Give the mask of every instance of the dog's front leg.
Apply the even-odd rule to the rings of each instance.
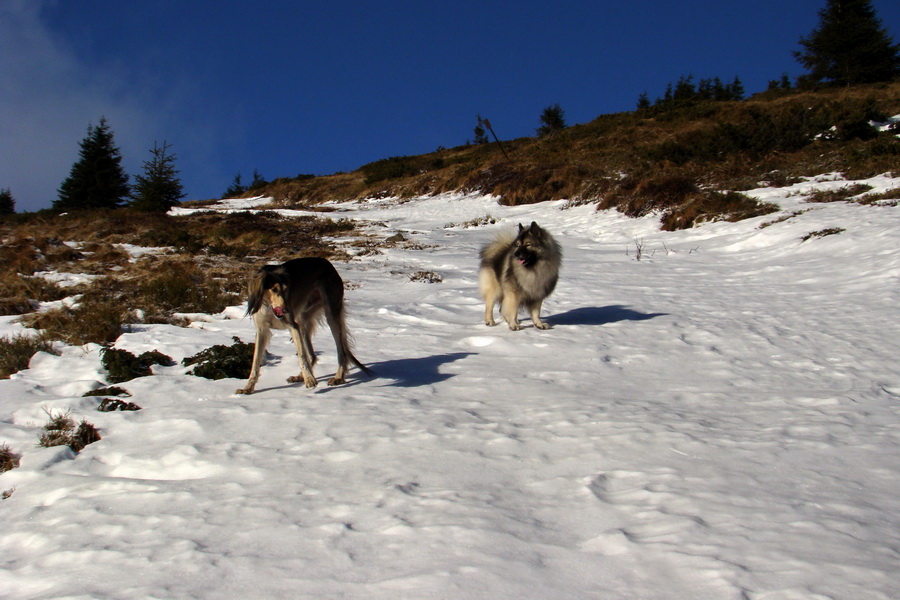
[[[296,328],[292,327],[290,329],[291,336],[297,349],[300,371],[300,376],[293,376],[288,378],[288,383],[296,383],[302,380],[307,388],[316,388],[317,382],[313,372],[313,361],[314,357],[310,357],[311,343],[304,343],[304,339],[308,339],[308,335],[304,332],[300,332]]]
[[[530,314],[532,321],[537,329],[544,330],[550,329],[549,325],[540,319],[540,313],[542,305],[542,301],[537,301],[532,303],[528,306]]]
[[[268,342],[271,337],[271,332],[267,327],[263,329],[258,327],[256,334],[254,353],[251,370],[247,384],[243,388],[236,390],[236,394],[251,394],[254,390],[260,375],[261,367],[265,354],[265,350]]]

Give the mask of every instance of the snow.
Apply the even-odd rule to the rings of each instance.
[[[336,354],[326,332],[317,335],[319,389],[284,382],[298,368],[288,334],[276,333],[255,395],[235,396],[240,380],[210,381],[187,375],[184,367],[154,367],[154,375],[121,384],[143,411],[97,413],[98,399],[81,395],[105,383],[97,346],[61,347],[62,355],[37,354],[27,369],[0,383],[0,440],[22,455],[21,466],[0,476],[0,490],[15,490],[0,506],[0,597],[21,599],[152,598],[741,599],[760,600],[897,598],[900,567],[900,251],[900,208],[846,203],[806,204],[805,194],[849,183],[834,174],[786,188],[762,188],[750,194],[780,205],[783,212],[736,223],[709,223],[683,232],[659,232],[657,218],[633,219],[563,202],[504,208],[491,197],[452,195],[339,204],[336,216],[358,219],[383,240],[399,231],[410,241],[336,265],[347,282],[348,320],[359,358],[378,373],[371,380],[353,369],[348,385],[328,388]],[[497,233],[533,219],[552,232],[565,249],[561,282],[542,312],[552,330],[486,328],[477,287],[477,249]],[[145,324],[120,337],[115,346],[137,353],[156,349],[178,360],[236,336],[251,342],[254,328],[238,306],[217,315],[195,315],[191,328]],[[80,452],[35,446],[47,411],[68,411],[97,425],[103,438]],[[875,193],[900,185],[899,180],[884,175],[867,181]],[[443,283],[411,282],[409,275],[422,269],[440,274]],[[0,336],[23,329],[8,318],[0,321]],[[466,228],[462,224],[489,215],[498,224]],[[844,232],[800,241],[807,234],[833,227]],[[255,208],[262,200],[227,209]]]

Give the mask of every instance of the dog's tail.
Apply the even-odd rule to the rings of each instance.
[[[374,377],[376,374],[373,370],[363,364],[354,356],[352,352],[348,350],[348,357],[353,364],[370,377]]]

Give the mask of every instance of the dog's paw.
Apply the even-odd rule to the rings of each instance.
[[[544,322],[535,322],[534,324],[537,329],[544,330],[549,330],[551,326]]]
[[[244,388],[240,388],[235,391],[235,394],[242,395],[248,395],[253,393],[253,389]]]
[[[512,322],[514,323],[509,323],[509,329],[513,331],[518,331],[522,329],[521,325],[516,322]]]
[[[346,379],[342,378],[338,378],[337,376],[333,377],[328,381],[328,385],[331,386],[342,385],[346,383]]]

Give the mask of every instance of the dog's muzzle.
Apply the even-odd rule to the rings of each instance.
[[[275,315],[277,319],[283,319],[284,315],[284,311],[283,307],[278,306],[280,307],[272,307],[272,310]]]

